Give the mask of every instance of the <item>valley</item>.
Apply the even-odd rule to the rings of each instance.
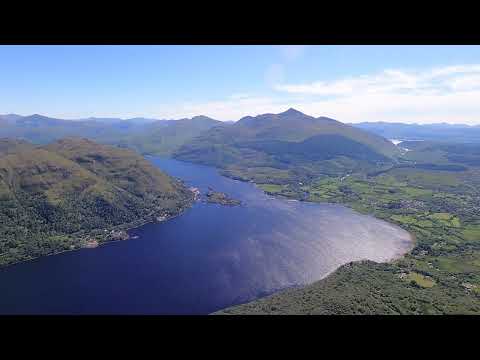
[[[253,184],[234,180],[220,175],[215,168],[164,158],[148,156],[148,161],[163,172],[184,180],[186,185],[197,189],[204,197],[211,189],[241,202],[241,206],[225,206],[200,199],[180,215],[166,221],[152,222],[126,231],[132,240],[107,242],[93,249],[81,249],[52,256],[46,256],[0,269],[0,314],[170,314],[192,314],[205,315],[227,307],[266,296],[286,288],[303,286],[325,277],[343,264],[364,259],[381,262],[400,257],[412,247],[412,240],[408,232],[383,221],[336,204],[319,204],[281,199],[267,195]]]
[[[36,257],[84,247],[95,247],[105,241],[129,238],[126,230],[153,221],[163,221],[182,212],[200,195],[187,189],[182,182],[156,172],[139,154],[155,154],[189,163],[216,167],[221,174],[231,179],[252,183],[266,194],[279,199],[296,200],[306,204],[329,203],[345,205],[360,213],[384,220],[409,232],[416,239],[413,248],[404,256],[393,261],[377,262],[356,260],[342,265],[326,278],[301,287],[276,286],[279,291],[251,302],[220,310],[215,314],[447,314],[480,312],[480,195],[478,191],[480,184],[479,148],[477,144],[429,140],[420,141],[406,140],[397,145],[380,136],[325,117],[315,118],[293,109],[281,113],[246,117],[234,123],[223,123],[204,117],[172,121],[152,120],[127,126],[132,130],[109,138],[91,137],[117,146],[95,144],[89,140],[54,140],[48,144],[35,145],[22,140],[3,140],[0,144],[4,204],[5,231],[8,241],[2,243],[2,264],[6,265]],[[230,191],[213,190],[208,183],[208,190],[204,191],[206,202],[234,208],[245,202]],[[37,131],[23,134],[42,134],[41,125]]]

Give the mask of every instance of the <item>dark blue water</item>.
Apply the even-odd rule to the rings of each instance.
[[[182,215],[166,222],[151,224],[130,231],[131,235],[139,235],[138,239],[110,243],[94,249],[85,249],[42,258],[0,270],[0,314],[206,314],[225,307],[247,301],[285,287],[310,283],[323,277],[346,262],[362,259],[385,261],[404,253],[410,247],[410,237],[405,231],[369,216],[364,216],[339,205],[323,205],[275,199],[265,194],[250,183],[243,183],[220,176],[215,169],[168,159],[148,158],[156,165],[170,174],[186,181],[188,185],[199,187],[203,194],[211,187],[243,202],[242,206],[232,207],[198,202]]]

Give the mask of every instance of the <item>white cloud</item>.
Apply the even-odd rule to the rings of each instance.
[[[384,94],[391,93],[396,94],[409,93],[418,95],[423,94],[448,93],[463,90],[467,90],[480,89],[480,65],[462,65],[437,68],[421,72],[417,71],[408,71],[389,69],[377,74],[353,77],[330,81],[320,81],[303,84],[282,84],[278,83],[274,87],[275,90],[289,93],[315,95],[356,96],[371,93]]]
[[[158,110],[156,118],[177,118],[192,117],[198,115],[203,115],[211,117],[215,119],[224,121],[231,120],[237,120],[244,116],[262,114],[260,113],[279,112],[284,111],[285,104],[283,104],[270,97],[254,96],[241,96],[239,97],[234,95],[225,99],[200,103],[165,104],[162,108],[166,110]]]
[[[235,94],[223,99],[201,103],[164,104],[165,111],[156,111],[158,118],[173,118],[190,117],[201,114],[221,120],[237,120],[244,116],[281,112],[293,107],[312,116],[327,116],[345,122],[376,121],[418,123],[432,123],[439,122],[480,124],[480,65],[460,65],[433,68],[422,71],[409,71],[393,69],[385,70],[379,73],[330,81],[320,81],[304,84],[288,84],[273,81],[283,77],[283,66],[272,68],[269,79],[278,93],[272,96],[261,96],[253,94]]]
[[[456,77],[455,79],[452,79],[451,84],[450,82],[451,88],[455,91],[461,91],[474,90],[480,88],[480,74],[476,74],[474,75],[468,75]]]
[[[477,104],[480,97],[480,90],[460,93],[412,95],[413,94],[382,94],[374,93],[308,102],[299,105],[299,109],[307,113],[317,116],[328,116],[344,122],[377,121],[419,123],[429,123],[442,122],[457,123],[480,124],[480,110]]]
[[[395,121],[424,123],[429,122],[443,122],[480,124],[480,65],[474,64],[431,68],[423,71],[409,71],[393,69],[385,70],[377,74],[366,75],[329,81],[319,81],[303,84],[278,84],[273,87],[277,91],[298,96],[302,95],[310,99],[299,106],[315,115],[324,115],[333,117],[343,121],[355,122],[364,121]]]

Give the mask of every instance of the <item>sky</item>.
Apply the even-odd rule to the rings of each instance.
[[[0,46],[0,114],[16,113],[22,115],[38,114],[67,119],[102,117],[173,119],[204,115],[220,120],[237,120],[244,116],[282,112],[292,107],[309,115],[330,117],[343,122],[379,121],[413,123],[451,123],[480,124],[480,46],[294,46],[213,46],[195,45],[191,46]]]

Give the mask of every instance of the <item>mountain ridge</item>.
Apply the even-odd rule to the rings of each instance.
[[[338,173],[349,172],[360,166],[374,167],[376,163],[392,161],[400,152],[391,142],[384,138],[342,123],[336,120],[324,117],[317,118],[304,114],[297,110],[291,108],[286,111],[276,114],[264,114],[244,117],[231,125],[209,129],[182,146],[172,155],[180,160],[195,162],[227,169],[231,167],[244,168],[263,167],[295,171],[299,169],[307,175],[324,171]],[[312,158],[306,153],[306,149],[313,151],[322,151],[325,153]],[[340,141],[344,149],[335,146],[335,141]],[[361,149],[363,155],[359,157],[354,152]],[[296,153],[291,152],[295,147]]]
[[[97,142],[125,147],[130,147],[142,153],[161,155],[169,154],[178,147],[203,131],[215,125],[222,125],[220,121],[202,115],[178,120],[163,120],[140,118],[125,119],[107,118],[94,118],[70,120],[53,118],[37,114],[25,116],[13,115],[15,116],[0,115],[0,137],[21,138],[37,144],[45,144],[65,137],[78,136],[89,138]]]

